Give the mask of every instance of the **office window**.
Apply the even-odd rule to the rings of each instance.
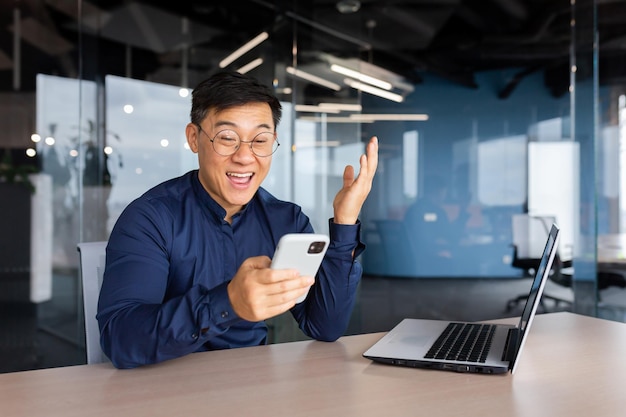
[[[478,173],[477,177],[478,185],[478,200],[483,204],[491,206],[497,206],[520,205],[524,203],[526,198],[526,154],[527,138],[524,134],[510,137],[499,138],[478,143],[477,162]]]
[[[403,134],[402,151],[403,183],[403,189],[405,197],[411,199],[417,197],[418,193],[418,171],[419,149],[419,135],[417,131],[408,131]]]
[[[188,149],[185,133],[185,127],[189,120],[191,96],[181,97],[178,86],[166,85],[128,78],[109,75],[105,77],[106,93],[106,146],[110,148],[109,165],[112,187],[108,202],[109,214],[108,225],[110,230],[121,212],[129,203],[153,186],[197,167],[197,157]]]
[[[571,260],[576,249],[573,244],[576,240],[575,231],[578,223],[579,201],[579,144],[571,141],[562,141],[558,142],[529,142],[528,161],[528,213],[537,216],[554,216],[561,229],[561,234],[559,246],[559,253],[562,259]]]

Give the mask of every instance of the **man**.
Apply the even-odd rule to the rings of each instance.
[[[108,242],[105,272],[98,307],[98,319],[103,350],[117,368],[130,368],[182,356],[192,352],[257,345],[266,343],[267,328],[263,321],[289,310],[305,334],[318,340],[334,341],[344,333],[351,315],[362,270],[355,259],[363,250],[358,215],[371,187],[378,160],[378,139],[372,138],[360,160],[360,170],[356,179],[351,165],[345,168],[342,187],[333,201],[334,216],[329,222],[330,245],[317,277],[300,276],[296,270],[270,270],[271,257],[281,236],[287,233],[313,232],[309,219],[297,205],[276,199],[260,186],[269,171],[273,154],[277,147],[276,129],[281,117],[280,103],[267,88],[248,76],[228,72],[217,74],[197,86],[192,93],[191,121],[185,129],[190,150],[198,154],[199,169],[158,185],[130,204],[118,219]],[[295,304],[296,299],[311,288],[305,302]]]

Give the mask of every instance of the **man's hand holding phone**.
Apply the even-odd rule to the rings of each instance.
[[[234,310],[241,319],[251,321],[261,321],[279,315],[293,307],[297,303],[304,301],[310,288],[314,283],[315,277],[327,249],[329,240],[326,235],[301,233],[284,235],[280,240],[272,260],[265,256],[253,257],[245,260],[228,286],[229,299]]]
[[[239,317],[245,320],[255,322],[264,320],[281,314],[294,306],[298,298],[304,296],[314,281],[313,276],[301,276],[296,269],[284,269],[276,270],[270,269],[271,261],[267,256],[251,257],[243,262],[236,275],[229,284],[227,289],[231,305]]]

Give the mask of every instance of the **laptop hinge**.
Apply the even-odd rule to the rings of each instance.
[[[520,340],[520,336],[521,332],[519,328],[514,328],[509,330],[505,347],[503,354],[502,360],[505,361],[512,362],[515,358],[516,353],[518,344]]]

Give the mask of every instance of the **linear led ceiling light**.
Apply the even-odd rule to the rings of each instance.
[[[391,90],[393,86],[391,83],[379,79],[365,74],[361,72],[347,68],[337,64],[332,64],[330,67],[331,71],[353,78],[365,83],[378,87],[385,90]]]
[[[314,122],[319,123],[350,123],[354,124],[359,123],[372,123],[375,121],[361,121],[345,116],[328,116],[324,117],[318,116],[299,116],[298,120]]]
[[[296,147],[294,144],[292,148],[294,151],[301,148],[305,148],[328,147],[338,147],[342,144],[338,141],[314,141],[312,142],[299,142]]]
[[[427,114],[352,114],[349,116],[352,120],[366,122],[373,121],[426,121],[430,118]]]
[[[340,111],[339,109],[327,108],[321,107],[323,106],[307,105],[295,105],[295,110],[299,112],[321,113],[339,113]]]
[[[321,102],[318,106],[328,112],[327,108],[340,111],[353,111],[358,112],[362,111],[362,105],[358,104],[340,103]]]
[[[341,86],[335,83],[325,79],[306,72],[300,70],[290,66],[286,67],[286,72],[294,76],[317,84],[336,91],[341,91]]]
[[[221,61],[219,63],[219,68],[224,68],[246,53],[270,37],[267,32],[262,32],[254,38],[233,52]]]
[[[349,86],[358,90],[390,100],[398,103],[403,102],[404,99],[401,95],[377,88],[370,85],[349,79],[345,79],[344,82]]]
[[[263,59],[259,57],[259,58],[256,59],[243,66],[236,71],[240,73],[240,74],[244,74],[259,66],[263,63]]]

